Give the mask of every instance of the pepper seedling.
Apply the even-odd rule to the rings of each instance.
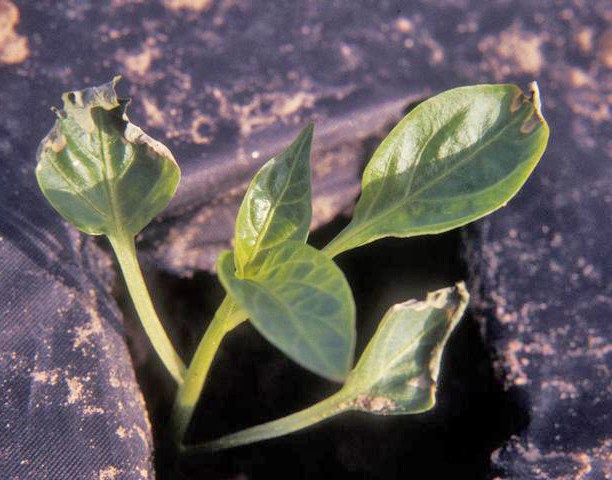
[[[404,117],[379,146],[364,171],[361,194],[351,221],[324,249],[318,250],[306,244],[312,211],[310,161],[313,126],[308,125],[288,148],[261,167],[247,190],[236,220],[234,250],[220,253],[216,269],[227,293],[200,342],[187,369],[173,347],[154,310],[137,261],[134,238],[171,199],[179,183],[179,169],[169,150],[130,122],[125,112],[129,101],[118,98],[114,90],[118,77],[103,86],[63,94],[64,109],[55,111],[58,120],[38,148],[36,173],[40,189],[51,204],[66,220],[85,233],[107,236],[116,254],[140,320],[162,362],[179,385],[172,412],[172,427],[177,445],[186,455],[232,447],[289,433],[350,409],[379,414],[407,414],[425,411],[434,407],[436,384],[444,345],[466,309],[469,297],[463,283],[428,294],[424,301],[411,300],[391,307],[353,369],[355,341],[355,306],[349,284],[333,259],[338,254],[387,236],[403,237],[444,232],[482,217],[505,205],[523,185],[543,155],[550,131],[541,113],[539,93],[534,82],[529,96],[513,85],[480,85],[453,89],[424,101]],[[201,445],[184,446],[185,435],[217,349],[226,333],[248,319],[262,335],[295,362],[321,376],[343,384],[335,394],[302,411]]]

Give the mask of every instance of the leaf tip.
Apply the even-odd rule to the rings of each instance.
[[[60,121],[69,116],[74,117],[86,131],[91,132],[95,129],[95,125],[91,115],[92,108],[100,107],[108,111],[112,110],[118,107],[122,107],[122,114],[125,110],[125,108],[129,103],[129,99],[119,99],[116,94],[115,87],[121,76],[117,74],[112,80],[99,86],[90,87],[80,90],[76,90],[64,92],[61,96],[63,104],[62,110],[52,108],[52,109]]]
[[[535,109],[539,116],[541,117],[541,100],[539,88],[537,81],[530,82],[528,87],[531,94],[531,99]]]
[[[541,110],[542,106],[540,93],[538,85],[536,81],[532,81],[528,86],[530,94],[528,101],[533,109],[534,113],[527,118],[520,127],[520,133],[528,134],[532,132],[537,128],[541,126],[547,128],[547,124],[544,118]]]
[[[302,139],[302,141],[307,141],[309,145],[312,141],[312,139],[314,131],[314,123],[310,120],[307,125],[300,133],[298,137],[298,139]]]
[[[465,283],[464,281],[458,281],[460,282],[456,282],[455,286],[460,297],[462,306],[464,306],[468,304],[470,296]]]

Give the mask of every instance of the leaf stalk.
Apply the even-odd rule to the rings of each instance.
[[[289,434],[313,425],[338,414],[351,408],[350,400],[353,394],[351,389],[343,388],[338,392],[311,406],[287,416],[231,434],[203,444],[186,447],[183,453],[186,457],[203,453],[207,453],[236,447]]]
[[[131,297],[142,325],[154,348],[166,368],[176,382],[180,385],[187,369],[172,344],[154,308],[137,259],[134,239],[128,235],[108,235],[109,239],[117,258]]]

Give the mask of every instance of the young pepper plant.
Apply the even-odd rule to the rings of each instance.
[[[117,98],[114,89],[116,79],[107,85],[64,94],[64,111],[56,111],[59,120],[39,148],[37,174],[40,187],[50,202],[67,220],[86,233],[107,235],[116,253],[142,323],[162,361],[179,384],[172,415],[175,440],[181,446],[215,354],[225,334],[248,318],[259,332],[284,353],[306,369],[344,385],[336,394],[301,412],[205,444],[183,448],[188,453],[226,448],[289,433],[341,412],[355,409],[381,414],[417,413],[434,407],[435,389],[443,347],[466,307],[469,296],[463,284],[430,293],[425,301],[409,301],[390,308],[356,366],[352,369],[355,340],[355,306],[348,283],[332,257],[385,236],[405,237],[442,232],[469,223],[503,206],[520,189],[542,156],[548,139],[548,127],[541,114],[538,87],[533,83],[528,97],[514,85],[484,85],[454,89],[427,100],[410,112],[393,130],[375,152],[364,173],[361,196],[350,224],[321,251],[306,244],[311,215],[310,152],[313,130],[310,124],[287,150],[264,165],[249,186],[236,220],[234,251],[221,253],[216,264],[220,279],[228,293],[203,336],[186,370],[160,325],[140,274],[134,248],[134,237],[170,200],[178,182],[178,168],[169,151],[130,123],[124,112],[128,102]]]
[[[444,232],[480,218],[505,205],[519,190],[540,160],[550,135],[542,114],[537,84],[532,83],[530,96],[525,95],[514,85],[485,85],[453,89],[425,101],[408,114],[383,141],[366,167],[363,177],[361,193],[351,223],[322,250],[329,257],[387,236],[403,237]],[[380,414],[401,414],[421,412],[432,408],[435,402],[435,389],[442,351],[450,333],[465,310],[469,296],[463,284],[431,293],[425,302],[408,302],[396,305],[388,311],[359,361],[337,393],[313,406],[284,418],[239,432],[198,447],[189,447],[188,453],[227,448],[282,435],[300,429],[347,410],[362,410]],[[240,278],[238,264],[235,273],[229,252],[219,256],[218,270],[221,281],[231,296],[246,309],[251,318],[276,319],[281,330],[288,316],[269,308],[256,308],[261,293]],[[250,195],[262,189],[256,176],[248,190],[239,214],[235,236],[237,245],[243,228],[241,223]],[[289,352],[287,346],[295,336],[284,338],[267,337],[292,358],[308,368],[307,363]],[[273,190],[269,189],[262,203],[270,205],[278,202]],[[264,307],[275,302],[273,292],[265,292]],[[274,282],[282,285],[293,277],[280,274]],[[306,268],[299,260],[291,269],[299,270]],[[273,170],[274,160],[263,169]],[[272,262],[275,268],[280,268],[283,262]],[[304,325],[309,325],[307,315],[303,315]],[[293,176],[292,181],[301,182],[300,176]]]

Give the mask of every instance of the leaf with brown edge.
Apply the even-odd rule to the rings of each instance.
[[[83,232],[94,235],[134,236],[152,220],[167,204],[175,193],[180,177],[180,170],[170,151],[162,144],[145,134],[141,129],[130,122],[125,112],[130,100],[117,98],[115,86],[120,77],[115,77],[112,81],[103,85],[62,94],[63,110],[54,110],[57,117],[55,124],[50,132],[41,142],[38,148],[36,174],[39,186],[49,202],[63,217]]]
[[[447,340],[464,313],[469,297],[463,282],[455,286],[431,292],[424,301],[412,300],[395,305],[388,310],[356,366],[348,377],[341,394],[349,398],[343,402],[343,410],[360,410],[383,415],[417,413],[431,409],[435,403],[435,395],[442,354]]]
[[[525,95],[516,85],[480,85],[456,88],[437,95],[414,108],[388,135],[374,153],[363,174],[362,191],[350,223],[324,250],[331,256],[387,236],[402,237],[440,233],[463,225],[489,214],[506,204],[520,189],[538,163],[547,145],[549,128],[541,113],[538,89],[534,81],[531,95]]]

